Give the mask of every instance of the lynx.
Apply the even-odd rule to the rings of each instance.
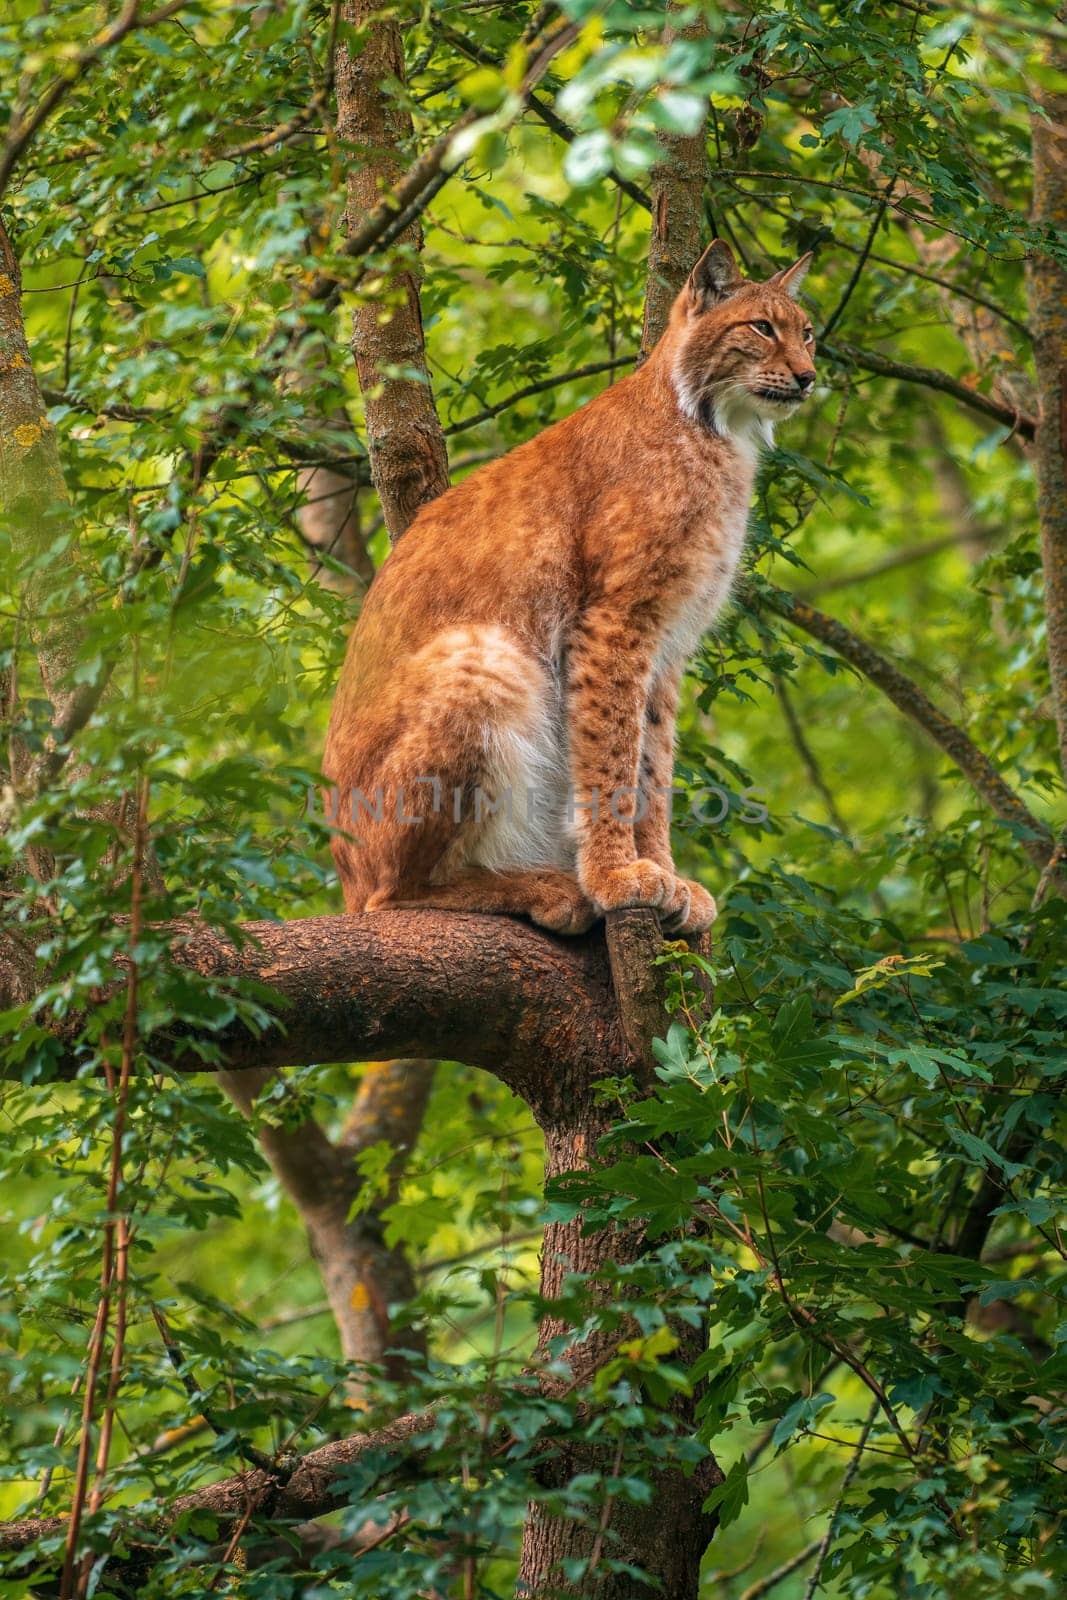
[[[654,907],[668,933],[704,931],[717,914],[709,892],[675,872],[669,838],[675,710],[686,660],[725,602],[739,562],[759,448],[815,387],[813,328],[794,297],[811,260],[808,255],[763,283],[742,279],[728,245],[717,240],[705,251],[673,306],[668,328],[645,364],[579,410],[424,506],[374,579],[352,636],[332,712],[324,764],[337,808],[334,853],[349,912],[418,906],[525,915],[546,929],[577,935],[610,908]]]

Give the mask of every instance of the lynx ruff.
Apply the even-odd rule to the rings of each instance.
[[[682,934],[707,929],[717,911],[705,888],[676,874],[669,841],[675,711],[684,663],[723,606],[739,563],[759,446],[814,388],[813,329],[794,297],[810,262],[808,255],[762,284],[741,279],[728,246],[717,240],[706,250],[674,304],[667,330],[645,364],[582,408],[423,507],[374,580],[349,645],[332,713],[323,767],[337,808],[334,854],[349,912],[420,906],[523,915],[557,933],[580,934],[609,908],[655,907],[666,930]],[[507,797],[508,804],[452,804],[475,795]]]

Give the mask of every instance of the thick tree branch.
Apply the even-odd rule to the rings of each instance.
[[[294,1465],[280,1463],[277,1473],[255,1469],[187,1493],[169,1504],[162,1527],[158,1519],[144,1529],[143,1544],[137,1547],[137,1510],[129,1511],[131,1554],[114,1563],[118,1570],[144,1571],[166,1553],[167,1527],[198,1512],[215,1517],[217,1536],[222,1538],[253,1521],[294,1522],[326,1516],[344,1503],[336,1485],[361,1459],[378,1453],[398,1456],[397,1466],[409,1465],[427,1450],[419,1438],[433,1425],[433,1413],[412,1413],[384,1426],[323,1445],[299,1458]],[[17,1552],[38,1541],[64,1535],[67,1524],[66,1517],[27,1518],[0,1525],[0,1551]]]
[[[559,1100],[557,1080],[564,1071],[586,1080],[617,1068],[623,1053],[602,934],[571,940],[558,939],[511,918],[420,910],[243,924],[240,945],[193,919],[173,924],[167,931],[175,963],[216,981],[250,982],[270,988],[277,1017],[262,1033],[236,1022],[208,1039],[180,1027],[142,1040],[142,1048],[182,1072],[268,1068],[438,1053],[488,1069],[528,1100],[538,1117],[557,1115],[567,1120],[571,1108]],[[59,1034],[58,1076],[71,1078],[79,1068],[78,1052],[62,1045],[76,1030],[77,1019]]]

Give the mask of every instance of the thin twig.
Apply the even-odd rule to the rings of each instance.
[[[150,1308],[168,1358],[189,1398],[199,1406],[202,1402],[202,1394],[187,1367],[181,1350],[162,1310],[153,1304]],[[286,1474],[277,1461],[237,1434],[234,1440],[234,1449],[240,1457],[267,1474],[283,1479]],[[201,1413],[209,1428],[220,1438],[234,1431],[203,1406]]]
[[[876,1402],[871,1408],[854,1450],[854,1454],[846,1470],[838,1497],[832,1509],[827,1529],[820,1543],[815,1566],[804,1591],[803,1600],[812,1600],[820,1581],[825,1560],[833,1540],[844,1499],[859,1469],[865,1445],[878,1413],[878,1406]]]
[[[864,566],[819,579],[797,591],[805,600],[873,580],[888,573],[930,558],[948,549],[964,544],[990,544],[1003,536],[1003,530],[990,528],[967,528],[962,531],[948,534],[891,552],[879,560]]]
[[[820,340],[827,339],[843,314],[861,277],[886,211],[897,180],[895,174],[887,186],[885,193],[877,209],[868,234],[853,271],[837,304],[827,321],[820,335]]]
[[[569,383],[623,367],[632,366],[637,358],[634,354],[590,363],[564,373],[552,375],[529,384],[515,391],[493,405],[451,424],[443,430],[446,437],[452,437],[494,418],[507,409],[523,400]]]

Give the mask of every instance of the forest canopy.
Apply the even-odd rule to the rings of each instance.
[[[1067,12],[1016,0],[733,0],[655,7],[624,1],[8,0],[0,24],[0,684],[3,701],[0,975],[5,1269],[0,1302],[0,1595],[498,1600],[502,1595],[739,1600],[1019,1600],[1063,1594],[1067,1362],[1063,1113],[1067,851]],[[513,919],[417,910],[343,917],[319,787],[326,725],[348,633],[372,577],[421,504],[591,399],[648,355],[697,256],[717,236],[754,279],[814,252],[800,298],[816,329],[817,390],[761,459],[741,580],[685,676],[675,770],[674,856],[720,903],[712,935],[687,948],[638,911],[568,942]]]

